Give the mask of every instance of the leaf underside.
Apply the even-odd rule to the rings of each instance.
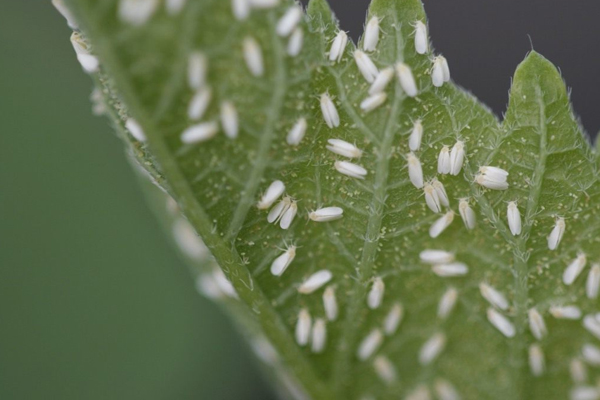
[[[134,26],[118,19],[118,1],[70,0],[70,5],[102,66],[94,76],[107,110],[134,160],[168,195],[174,226],[186,226],[179,210],[197,231],[215,259],[208,260],[201,252],[187,251],[202,277],[218,264],[236,290],[237,296],[218,296],[242,324],[242,329],[290,395],[318,399],[415,398],[453,399],[440,382],[450,383],[463,399],[522,399],[577,398],[579,392],[596,390],[597,370],[581,348],[598,340],[582,326],[582,317],[573,320],[554,318],[550,307],[576,305],[584,316],[597,312],[597,300],[586,296],[586,280],[593,261],[600,261],[598,205],[597,157],[573,115],[565,86],[555,66],[533,51],[516,70],[503,123],[484,106],[452,82],[434,88],[431,81],[432,52],[422,55],[415,52],[414,22],[427,21],[420,0],[373,0],[367,18],[379,17],[382,37],[370,56],[380,70],[401,61],[411,67],[420,94],[408,98],[396,79],[386,88],[387,102],[367,114],[360,107],[369,87],[352,58],[355,44],[349,43],[339,64],[328,60],[328,51],[339,27],[325,0],[312,0],[301,23],[305,41],[299,56],[291,57],[286,53],[287,39],[275,35],[276,22],[294,2],[287,0],[272,9],[254,10],[246,21],[235,20],[228,0],[189,0],[182,12],[172,16],[161,8],[142,26]],[[194,92],[187,85],[188,57],[197,50],[208,57],[208,79],[214,95],[203,121],[219,121],[219,103],[230,100],[239,112],[240,132],[235,140],[220,133],[207,142],[183,145],[179,135],[192,124],[186,112]],[[326,323],[326,345],[320,354],[296,343],[294,335],[300,309],[307,309],[313,320],[324,319],[323,288],[306,295],[296,290],[307,277],[321,269],[331,270],[340,315]],[[437,178],[445,187],[456,218],[438,238],[430,238],[429,227],[443,214],[434,214],[425,203],[423,191],[410,184],[407,167],[408,139],[416,120],[422,120],[424,134],[418,155],[426,180]],[[274,179],[285,182],[285,193],[297,201],[298,214],[288,230],[267,222],[267,210],[258,210],[256,202]],[[363,181],[336,172],[333,162],[345,159],[327,150],[327,139],[340,138],[364,150],[357,162],[369,172]],[[425,249],[447,250],[470,268],[466,276],[439,277],[418,256]],[[511,306],[500,311],[515,328],[515,337],[505,337],[488,319],[489,302],[479,293],[482,281],[503,293]],[[390,310],[399,302],[405,313],[397,332],[384,336],[380,346],[365,361],[356,356],[359,346],[372,331],[382,328]],[[466,154],[463,170],[456,176],[437,173],[437,158],[443,146],[451,146],[458,140],[464,142]],[[488,190],[474,183],[479,167],[489,165],[508,170],[509,190]],[[254,78],[244,62],[242,42],[248,35],[257,39],[264,56],[265,74]],[[319,102],[320,95],[328,92],[338,109],[341,124],[332,130],[325,124]],[[295,259],[279,278],[268,272],[273,260],[292,244],[297,246]],[[329,222],[310,221],[307,212],[330,205],[343,208],[343,219]],[[563,283],[563,270],[582,252],[588,263],[572,285]],[[429,363],[419,359],[425,343],[440,333],[446,339],[440,353]],[[286,143],[287,133],[301,116],[308,121],[306,135],[297,147]],[[516,202],[522,218],[522,233],[512,236],[507,220],[507,202]],[[460,219],[458,205],[466,197],[477,216],[476,228],[469,231]],[[566,230],[557,250],[549,251],[547,239],[559,216],[566,220]],[[452,288],[458,292],[457,304],[445,319],[438,316],[439,299]],[[384,299],[376,309],[370,309],[366,300],[377,277],[385,283]],[[542,315],[548,333],[538,338],[531,332],[529,312],[533,307]],[[133,116],[146,132],[147,142],[139,142],[125,131],[125,120]],[[540,376],[535,376],[530,365],[532,347],[541,349],[546,364]],[[587,367],[587,375],[572,374],[572,365]]]

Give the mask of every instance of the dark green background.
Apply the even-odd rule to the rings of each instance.
[[[92,82],[80,69],[69,41],[70,30],[47,0],[2,0],[0,7],[0,400],[58,399],[264,399],[269,397],[255,362],[219,309],[198,295],[186,268],[173,250],[145,202],[135,177],[125,159],[123,147],[104,118],[93,117],[88,99]]]

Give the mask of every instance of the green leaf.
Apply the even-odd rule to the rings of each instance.
[[[465,399],[599,398],[595,368],[600,359],[587,344],[596,345],[600,322],[594,320],[598,300],[586,292],[599,267],[590,266],[599,259],[597,157],[572,114],[564,83],[554,65],[533,50],[516,70],[507,113],[501,124],[483,104],[451,82],[434,88],[431,77],[433,53],[417,54],[414,41],[415,21],[427,21],[420,0],[373,0],[367,18],[378,17],[382,34],[376,50],[369,55],[380,70],[402,61],[411,68],[420,93],[409,98],[396,78],[386,87],[387,101],[368,113],[360,108],[370,86],[356,67],[350,42],[340,62],[329,62],[329,49],[339,27],[325,0],[312,0],[300,25],[305,43],[298,57],[287,55],[288,40],[275,34],[276,24],[293,2],[284,0],[277,8],[253,10],[248,20],[235,20],[228,0],[189,0],[182,12],[172,15],[159,6],[142,25],[120,20],[117,1],[69,0],[69,5],[81,26],[91,52],[100,59],[101,71],[93,75],[106,108],[135,162],[164,190],[173,210],[181,211],[208,247],[214,259],[187,249],[201,286],[224,302],[288,395],[318,399],[381,398],[452,399],[452,389]],[[208,58],[208,81],[213,97],[202,121],[219,121],[220,104],[227,100],[236,106],[240,123],[239,137],[231,140],[222,132],[203,143],[183,144],[180,135],[192,124],[186,112],[194,92],[187,84],[188,58],[198,50]],[[407,165],[408,140],[416,120],[423,122],[423,141],[415,155],[420,159],[426,181],[436,178],[445,186],[454,220],[437,238],[431,238],[430,227],[442,214],[434,214],[426,204],[424,193],[410,182]],[[267,222],[267,211],[255,207],[262,194],[274,180],[282,180],[299,211],[288,230]],[[367,170],[365,180],[342,175],[333,166],[343,158],[326,149],[328,138],[354,143],[364,154],[353,161]],[[300,310],[307,310],[313,321],[327,321],[324,351],[296,343],[295,332]],[[469,268],[466,275],[445,278],[420,259],[420,252],[431,249],[448,251]],[[464,142],[466,159],[459,174],[438,174],[438,156],[444,145],[450,148],[458,141]],[[481,166],[494,166],[508,171],[508,190],[489,190],[475,182]],[[250,36],[260,45],[264,60],[264,76],[256,77],[248,70],[242,44]],[[302,282],[318,270],[329,270],[333,277],[326,285],[307,295],[298,290]],[[339,127],[329,128],[323,119],[319,100],[325,92],[333,99],[340,118]],[[343,208],[343,219],[318,223],[307,216],[311,210],[333,206]],[[273,261],[294,244],[296,256],[280,278],[268,272]],[[580,254],[586,254],[586,266],[571,285],[563,282],[563,272]],[[299,145],[289,145],[285,137],[299,118],[306,118],[308,130]],[[340,315],[328,321],[322,300],[326,286],[335,292]],[[549,250],[547,238],[560,216],[567,226],[557,250]],[[478,221],[470,231],[460,219],[459,199],[466,199]],[[520,234],[512,235],[506,209],[515,203],[522,221]],[[140,143],[124,128],[128,117],[139,122],[148,140]],[[385,332],[386,318],[401,305],[404,314],[399,329]],[[238,294],[227,296],[214,276],[218,264]],[[556,318],[563,306],[576,306],[583,316],[572,319]],[[372,353],[358,354],[367,337],[382,338]],[[193,249],[195,237],[189,227],[177,237]],[[490,305],[489,288],[494,288],[508,300],[508,308],[499,299]],[[382,281],[384,286],[383,301],[368,304],[368,297],[377,294]],[[166,220],[171,227],[184,220],[176,213]],[[455,294],[458,301],[440,316],[440,305],[449,306]],[[589,369],[588,374],[577,373],[577,367]],[[154,0],[131,0],[149,4]]]

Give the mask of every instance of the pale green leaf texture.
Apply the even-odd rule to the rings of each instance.
[[[597,300],[586,297],[586,279],[593,263],[600,260],[598,203],[597,157],[572,114],[565,86],[555,66],[533,51],[517,69],[504,122],[500,123],[486,107],[451,82],[435,89],[430,76],[433,53],[417,55],[414,44],[414,22],[426,20],[419,0],[373,0],[367,18],[378,16],[381,22],[381,40],[371,57],[380,69],[402,61],[412,68],[420,95],[408,98],[395,78],[387,89],[387,102],[368,114],[359,109],[369,87],[355,65],[350,43],[340,64],[328,61],[328,51],[339,27],[325,0],[313,0],[301,25],[305,38],[302,52],[294,58],[286,54],[287,41],[274,34],[277,21],[292,2],[267,10],[254,10],[248,20],[239,22],[233,17],[229,0],[189,0],[180,15],[168,15],[161,5],[149,21],[138,27],[119,21],[116,0],[70,0],[70,4],[101,63],[101,72],[94,76],[115,123],[133,157],[175,201],[211,251],[240,297],[225,300],[289,394],[317,399],[428,399],[424,394],[443,400],[454,399],[440,382],[449,382],[464,399],[520,399],[577,398],[580,389],[594,391],[597,375],[593,360],[583,358],[582,345],[600,342],[581,325],[584,316],[597,312]],[[192,51],[202,51],[209,59],[208,83],[214,95],[203,121],[219,121],[219,103],[233,101],[239,113],[241,130],[237,139],[228,139],[222,132],[207,142],[183,146],[179,136],[190,124],[186,110],[193,93],[186,82],[188,58]],[[319,355],[295,342],[294,332],[300,309],[307,309],[314,320],[325,317],[322,288],[311,294],[299,294],[297,289],[304,279],[320,269],[330,269],[340,312],[336,320],[326,322],[326,349]],[[430,238],[429,227],[439,216],[426,207],[423,191],[410,184],[407,167],[408,139],[415,120],[421,119],[425,130],[419,156],[426,181],[435,177],[445,185],[455,217],[451,225],[436,239]],[[283,180],[287,194],[297,200],[298,214],[288,231],[266,221],[267,213],[254,206],[271,181]],[[334,169],[334,161],[344,159],[325,149],[329,138],[341,138],[363,149],[363,157],[354,161],[369,171],[364,181],[342,175]],[[482,281],[503,293],[511,305],[500,311],[516,329],[515,337],[506,337],[487,320],[488,303],[479,292]],[[450,251],[470,269],[464,277],[439,277],[418,256],[425,248]],[[357,358],[357,348],[372,330],[383,329],[384,320],[396,303],[402,304],[405,316],[396,333],[385,336],[373,355],[366,360]],[[444,145],[452,147],[457,140],[465,142],[465,164],[459,176],[437,174],[437,156]],[[243,58],[242,40],[250,35],[260,43],[266,64],[264,77],[251,76]],[[509,190],[487,190],[473,182],[480,165],[507,169]],[[333,98],[340,115],[341,126],[331,129],[323,121],[318,97],[327,92]],[[274,259],[291,244],[297,246],[295,259],[280,278],[268,272]],[[563,270],[581,253],[587,254],[587,266],[571,286],[562,282]],[[342,207],[344,218],[330,222],[309,221],[308,211],[327,206]],[[285,136],[300,116],[308,120],[307,134],[298,147],[287,144]],[[557,251],[549,251],[547,240],[558,216],[566,218],[566,231]],[[446,339],[440,353],[430,362],[419,361],[424,344],[435,335]],[[521,235],[512,236],[507,221],[507,203],[515,201],[523,219]],[[438,302],[450,287],[459,292],[456,306],[445,319],[438,316]],[[477,217],[476,227],[469,232],[459,217],[458,203],[467,197]],[[372,311],[366,299],[376,277],[386,284],[382,304]],[[139,144],[122,128],[128,116],[140,122],[149,140]],[[572,320],[553,318],[549,308],[569,305],[580,307],[583,316]],[[542,315],[548,333],[537,338],[531,333],[529,310],[534,308]],[[542,375],[534,376],[530,363],[531,345],[539,346],[546,362]],[[587,366],[588,375],[571,377],[572,362]],[[386,377],[381,356],[388,359],[396,375]]]

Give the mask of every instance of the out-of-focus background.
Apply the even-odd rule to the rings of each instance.
[[[146,400],[179,399],[273,399],[256,365],[230,324],[217,307],[197,295],[186,268],[170,246],[146,204],[123,151],[106,120],[92,116],[88,99],[92,85],[75,60],[66,24],[48,1],[4,0],[0,6],[0,400],[62,399],[142,399]],[[600,30],[595,20],[600,7],[599,3],[562,0],[505,0],[498,2],[475,0],[425,0],[435,47],[449,59],[454,79],[482,99],[500,115],[506,105],[512,72],[532,45],[559,66],[573,92],[574,105],[589,132],[599,129],[600,59],[597,54]],[[368,0],[330,0],[346,29],[356,38],[361,31]]]

